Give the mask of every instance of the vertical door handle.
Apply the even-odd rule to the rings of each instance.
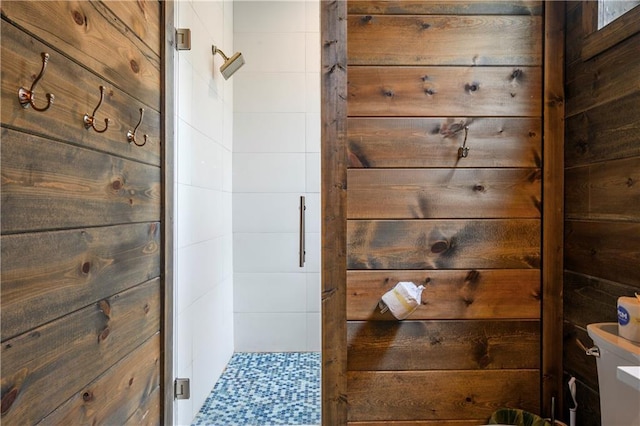
[[[299,211],[300,209],[299,218],[299,266],[304,268],[306,251],[305,244],[305,213],[306,209],[305,200],[305,196],[300,196],[300,200]]]

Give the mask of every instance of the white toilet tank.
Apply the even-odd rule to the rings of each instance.
[[[618,379],[617,366],[640,366],[640,344],[631,341],[618,336],[618,323],[597,323],[586,326],[588,333],[598,348],[600,355],[597,359],[601,414],[601,425],[606,426],[635,426],[640,425],[640,391]]]

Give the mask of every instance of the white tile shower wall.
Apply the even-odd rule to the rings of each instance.
[[[234,41],[236,49],[242,51],[247,61],[242,73],[237,75],[234,87],[233,221],[234,241],[234,326],[236,351],[320,351],[320,175],[320,64],[319,1],[243,1],[234,3]],[[307,263],[302,269],[298,264],[298,240],[299,198],[305,194],[307,205]]]
[[[187,377],[191,379],[191,399],[176,401],[174,408],[174,424],[189,425],[233,354],[233,308],[232,211],[233,79],[226,82],[218,71],[222,58],[212,56],[211,45],[217,45],[228,54],[233,53],[233,3],[229,1],[199,1],[181,0],[176,2],[176,26],[192,29],[192,50],[177,52],[176,77],[176,152],[175,273],[175,342],[174,365],[176,377]]]

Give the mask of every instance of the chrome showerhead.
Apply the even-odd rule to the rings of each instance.
[[[230,59],[219,49],[215,46],[212,46],[212,52],[214,56],[217,52],[223,57],[225,61],[220,68],[221,73],[226,80],[230,78],[245,62],[243,57],[240,52],[235,53]]]

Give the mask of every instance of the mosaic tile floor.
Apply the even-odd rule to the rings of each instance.
[[[318,425],[320,421],[320,353],[235,353],[209,396],[193,421],[193,426],[260,426],[283,425]]]

